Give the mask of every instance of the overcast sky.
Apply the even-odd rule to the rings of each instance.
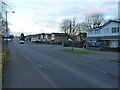
[[[25,35],[30,34],[36,34],[44,32],[45,33],[60,32],[59,30],[59,26],[63,19],[68,18],[78,17],[76,18],[80,21],[81,21],[85,18],[83,17],[89,13],[97,11],[100,12],[104,13],[106,19],[112,18],[116,18],[118,15],[118,1],[120,0],[114,0],[114,3],[113,0],[103,0],[98,1],[92,0],[84,0],[84,2],[79,0],[65,0],[67,1],[60,0],[54,1],[56,0],[43,0],[45,1],[39,0],[7,0],[12,7],[15,12],[14,14],[10,13],[8,15],[8,21],[12,24],[9,24],[9,26],[11,30],[12,33],[16,35],[20,35],[21,32],[25,33]]]

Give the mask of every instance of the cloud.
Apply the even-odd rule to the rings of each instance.
[[[19,2],[14,2],[16,5],[16,12],[14,16],[12,17],[15,19],[9,20],[12,22],[13,26],[11,26],[12,30],[12,31],[17,32],[17,31],[21,32],[20,29],[21,26],[25,32],[38,33],[43,32],[43,31],[40,30],[44,30],[44,32],[55,32],[55,31],[58,32],[59,28],[59,24],[61,23],[63,19],[68,18],[78,17],[77,18],[77,19],[82,20],[84,17],[86,13],[94,12],[98,10],[100,12],[104,12],[106,16],[106,17],[115,16],[117,10],[116,9],[116,3],[109,2],[105,2],[109,0],[104,0],[104,2],[99,2],[94,2],[94,0],[90,1],[84,0],[88,2],[74,2],[76,1],[70,2],[58,1],[54,2],[40,2],[40,0],[35,1],[31,0],[19,0],[13,0]],[[111,12],[112,10],[112,14]]]
[[[108,2],[96,3],[97,2],[93,3],[87,7],[92,9],[89,9],[85,11],[85,15],[87,15],[91,13],[100,12],[104,14],[105,15],[109,15],[110,17],[110,15],[114,17],[116,17],[116,16],[118,13],[117,14],[118,8],[117,2],[112,3],[114,2]],[[112,14],[111,12],[112,10]]]
[[[7,1],[20,2],[57,2],[55,1],[60,2],[118,2],[120,0],[113,0],[115,1],[111,0],[83,0],[85,1],[81,0],[9,0]]]

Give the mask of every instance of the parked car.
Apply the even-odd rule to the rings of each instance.
[[[95,42],[91,42],[90,44],[89,42],[89,47],[99,47],[100,45],[100,44]]]
[[[9,38],[8,37],[7,41],[10,42],[13,40]]]
[[[19,43],[21,44],[24,44],[24,41],[22,40],[21,39]]]
[[[65,47],[69,47],[69,43],[64,43],[63,47],[64,46]]]

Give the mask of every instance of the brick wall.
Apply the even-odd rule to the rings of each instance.
[[[60,42],[61,42],[67,39],[67,37],[65,36],[55,36],[55,38],[54,42],[57,42],[55,43]]]

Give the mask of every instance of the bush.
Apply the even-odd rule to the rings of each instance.
[[[8,43],[7,43],[3,41],[2,44],[2,53],[0,55],[2,58],[2,72],[6,71],[5,70],[5,67],[7,62],[8,52]]]

